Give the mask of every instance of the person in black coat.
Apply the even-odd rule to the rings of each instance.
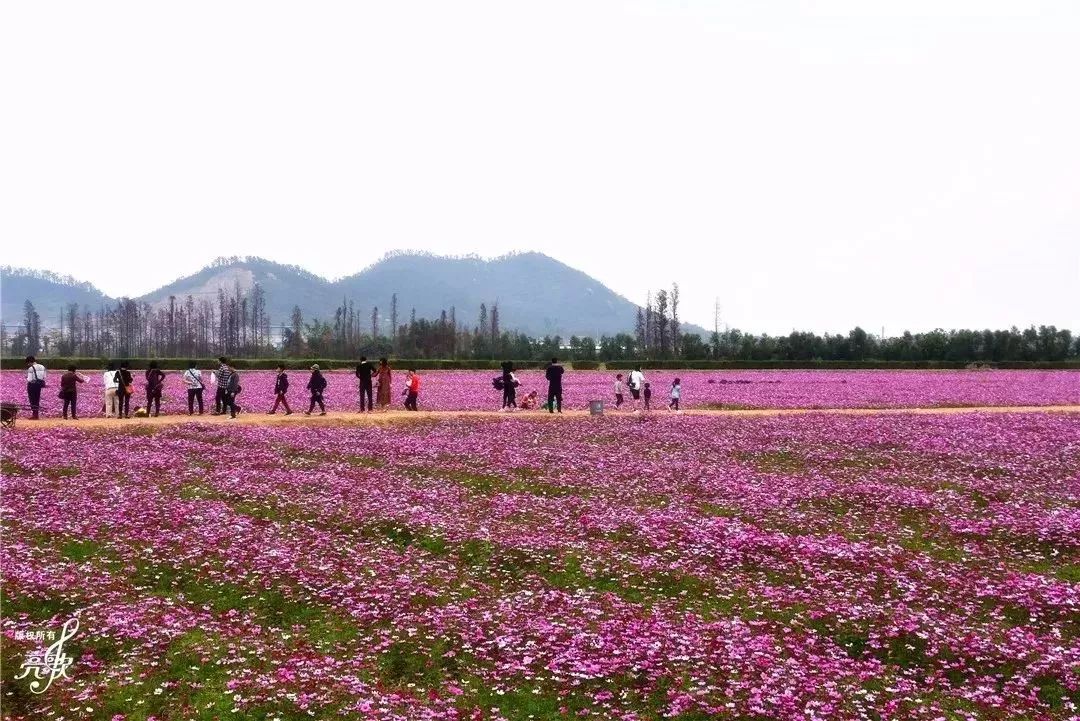
[[[373,377],[376,372],[375,368],[363,355],[360,362],[356,368],[355,374],[359,381],[360,409],[361,413],[365,411],[365,397],[366,399],[366,411],[373,411]]]
[[[559,364],[557,358],[553,357],[545,372],[545,376],[548,382],[548,396],[547,405],[550,413],[558,412],[561,413],[562,395],[562,379],[564,371],[563,366]]]
[[[157,361],[151,361],[148,368],[145,372],[146,386],[146,411],[156,417],[160,414],[161,399],[164,386],[165,374],[159,367]]]
[[[516,388],[517,380],[513,373],[514,367],[512,361],[505,361],[501,364],[502,370],[502,378],[503,394],[502,409],[517,408],[516,397]]]
[[[113,379],[118,383],[116,394],[118,405],[118,418],[130,418],[130,400],[134,390],[133,379],[129,363],[126,361],[120,363],[119,369]]]
[[[287,400],[287,395],[289,384],[288,376],[283,365],[278,365],[274,391],[275,395],[275,402],[269,414],[275,414],[279,405],[283,405],[285,410],[285,415],[290,415],[292,412]]]
[[[326,379],[322,376],[318,363],[311,366],[312,373],[308,382],[307,387],[311,395],[309,409],[304,415],[311,415],[317,403],[321,411],[319,415],[326,415],[323,399],[323,393],[327,385]]]

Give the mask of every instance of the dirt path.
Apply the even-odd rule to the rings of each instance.
[[[163,426],[197,422],[202,423],[232,425],[343,424],[375,424],[437,419],[451,417],[476,418],[529,418],[555,420],[561,416],[538,411],[526,411],[507,414],[494,411],[431,411],[409,412],[396,410],[377,413],[331,412],[324,416],[306,416],[300,413],[271,415],[243,413],[233,420],[225,416],[204,415],[200,416],[174,415],[131,419],[123,421],[98,417],[84,417],[75,422],[53,417],[33,421],[21,414],[16,423],[16,431],[36,431],[66,427],[86,429],[117,428],[129,428],[135,426]],[[1080,413],[1080,405],[1057,406],[1010,406],[810,409],[804,408],[770,409],[685,410],[680,415],[731,417],[776,416],[820,414],[865,415],[917,414],[998,413],[1018,413],[1041,412]],[[589,415],[588,411],[566,411],[561,417],[584,417]],[[607,417],[632,416],[629,412],[607,412]],[[666,410],[652,412],[658,416],[670,415]]]

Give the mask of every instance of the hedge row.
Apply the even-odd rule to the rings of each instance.
[[[609,361],[603,365],[610,370],[632,369],[638,366],[656,370],[670,369],[689,370],[787,369],[883,369],[899,370],[910,369],[964,369],[976,364],[956,361],[848,361],[826,360],[792,361],[781,360],[773,361],[743,360],[712,361],[664,360],[647,360],[643,361]],[[1062,361],[1023,361],[977,364],[982,366],[1005,369],[1080,369],[1080,360]]]
[[[647,369],[660,370],[824,369],[963,369],[969,367],[970,363],[949,361],[764,361],[743,360],[709,361],[669,360],[616,361],[601,362],[581,360],[569,364],[574,370],[628,370],[639,365]],[[350,369],[355,367],[357,360],[328,359],[292,359],[261,358],[257,359],[236,359],[232,362],[236,368],[244,370],[272,370],[280,363],[293,370],[306,369],[316,362],[323,370]],[[499,370],[503,361],[476,359],[391,359],[391,365],[398,369],[413,368],[419,370]],[[1019,361],[984,364],[990,367],[1005,369],[1080,369],[1080,360],[1062,361]],[[110,361],[102,358],[77,357],[73,358],[40,358],[39,362],[54,370],[62,369],[72,364],[82,370],[102,368]],[[152,359],[164,370],[181,370],[187,368],[190,358],[133,358],[128,360],[133,368],[146,368]],[[537,369],[546,366],[546,361],[512,361],[517,370]],[[22,358],[5,358],[0,362],[0,366],[6,369],[23,368]],[[216,358],[194,359],[200,368],[213,368],[219,364]]]

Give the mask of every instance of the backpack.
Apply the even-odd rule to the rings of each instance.
[[[239,395],[242,391],[242,387],[240,384],[239,375],[234,371],[230,376],[226,388],[227,392],[233,395]]]
[[[493,386],[495,390],[504,390],[505,386],[504,380],[500,375],[492,380]]]

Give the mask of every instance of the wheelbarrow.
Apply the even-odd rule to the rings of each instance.
[[[21,407],[13,403],[0,403],[0,425],[6,428],[12,428],[14,427],[17,414]]]

